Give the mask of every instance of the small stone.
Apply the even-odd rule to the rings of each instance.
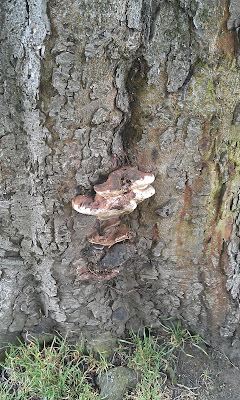
[[[92,339],[87,347],[88,347],[93,350],[93,352],[97,355],[100,353],[104,355],[107,359],[110,359],[113,355],[115,350],[118,346],[118,343],[116,338],[112,336],[110,332],[105,332],[98,335],[93,339]]]
[[[9,332],[5,333],[2,333],[0,336],[0,362],[2,362],[5,360],[6,356],[6,352],[9,352],[9,344],[19,345],[20,343],[21,333],[19,332]]]
[[[52,332],[54,324],[54,321],[50,318],[45,318],[43,317],[41,321],[38,325],[33,325],[32,329],[22,333],[21,335],[26,343],[32,342],[33,343],[39,343],[39,345],[48,344],[52,342],[55,336]]]
[[[123,321],[127,321],[127,320],[129,317],[129,312],[125,309],[121,307],[117,309],[113,312],[112,318],[116,320]]]
[[[137,375],[135,371],[129,368],[120,366],[110,370],[105,374],[100,376],[98,380],[99,385],[101,390],[100,399],[109,400],[122,400],[125,393],[130,389],[135,389],[137,382]]]
[[[23,338],[26,343],[39,343],[40,347],[41,346],[45,343],[46,344],[48,344],[52,342],[54,338],[54,334],[50,333],[42,332],[37,332],[29,331],[27,332],[23,332],[22,335]]]

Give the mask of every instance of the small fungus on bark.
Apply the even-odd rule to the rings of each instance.
[[[116,243],[131,238],[131,235],[127,227],[118,219],[122,215],[134,211],[139,203],[155,194],[155,190],[151,185],[155,178],[153,174],[141,172],[135,167],[126,166],[110,173],[105,183],[93,186],[96,194],[94,199],[84,196],[77,196],[72,201],[73,208],[80,213],[96,216],[100,220],[108,220],[100,227],[99,231],[94,232],[88,239],[91,243],[103,244],[110,247]]]
[[[87,264],[83,263],[83,259],[80,259],[75,262],[74,266],[76,270],[77,279],[75,280],[80,281],[80,280],[84,281],[92,279],[103,280],[108,280],[114,277],[119,274],[119,269],[113,269],[110,271],[102,270],[104,271],[98,271],[90,270]]]
[[[96,230],[88,237],[88,241],[91,243],[95,244],[99,244],[110,247],[114,245],[114,244],[131,238],[132,236],[130,232],[128,227],[118,218],[113,218],[103,222],[100,226],[98,230]]]

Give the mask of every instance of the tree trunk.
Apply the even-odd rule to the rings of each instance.
[[[14,339],[19,334],[45,325],[75,339],[81,335],[90,336],[103,329],[121,336],[129,329],[138,329],[142,324],[157,327],[160,320],[171,316],[182,319],[187,327],[233,358],[239,357],[239,287],[240,277],[239,226],[240,188],[239,133],[240,120],[239,85],[239,46],[240,6],[238,0],[112,0],[3,0],[0,5],[1,19],[1,81],[0,85],[1,113],[1,258],[1,342]],[[154,173],[156,194],[123,219],[131,229],[132,238],[111,247],[92,245],[86,238],[93,232],[96,221],[94,217],[80,214],[71,208],[71,199],[77,195],[94,196],[93,186],[106,180],[110,172],[127,164],[137,166],[142,171]]]

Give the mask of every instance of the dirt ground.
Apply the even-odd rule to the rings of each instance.
[[[173,390],[174,399],[179,399],[183,400],[187,399],[210,400],[240,400],[240,371],[238,367],[234,365],[224,354],[212,349],[207,348],[208,356],[199,349],[185,345],[184,352],[192,356],[192,358],[181,351],[177,359],[176,368],[177,385],[173,385],[177,388]]]

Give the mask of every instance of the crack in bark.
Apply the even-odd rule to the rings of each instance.
[[[27,13],[27,22],[28,20],[27,24],[30,25],[30,9],[28,0],[25,0],[26,9]]]

